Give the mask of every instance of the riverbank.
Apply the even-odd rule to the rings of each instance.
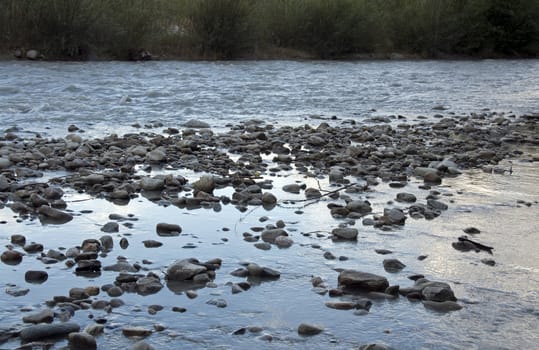
[[[476,287],[493,288],[491,280],[461,281],[458,272],[442,267],[453,265],[488,275],[495,268],[509,269],[504,246],[493,245],[495,227],[478,217],[486,215],[475,190],[473,172],[502,179],[524,181],[525,166],[516,165],[517,158],[533,165],[537,163],[537,116],[488,112],[430,117],[375,117],[360,122],[330,118],[311,125],[281,126],[250,119],[215,132],[207,122],[192,120],[176,127],[162,124],[132,125],[136,132],[88,138],[80,126],[70,125],[66,137],[47,138],[16,127],[5,131],[0,144],[0,188],[3,206],[0,212],[4,226],[2,262],[11,268],[2,272],[6,293],[0,300],[0,311],[5,322],[0,337],[10,347],[21,341],[41,341],[41,328],[61,334],[85,330],[69,337],[71,346],[119,348],[171,348],[171,344],[199,347],[247,348],[257,345],[349,348],[376,342],[401,349],[419,345],[449,348],[482,343],[473,337],[463,340],[453,319],[474,321],[474,314],[494,306],[492,293]],[[539,205],[531,178],[529,197],[504,197],[504,203],[526,215]],[[497,287],[507,293],[532,298],[525,286]],[[461,216],[474,215],[467,226],[445,230],[449,222],[462,224]],[[410,327],[430,330],[414,340]],[[361,337],[349,327],[360,323],[365,330]],[[531,340],[525,328],[520,335],[523,347]],[[526,320],[537,310],[517,311]],[[433,324],[442,324],[442,338]],[[472,177],[465,190],[463,178]],[[479,190],[480,201],[488,194]],[[64,337],[57,344],[67,344]]]

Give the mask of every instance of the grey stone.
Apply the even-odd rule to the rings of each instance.
[[[311,336],[316,335],[322,332],[324,329],[323,327],[316,325],[304,323],[303,323],[298,326],[298,327],[297,331],[299,335],[306,336]]]
[[[64,336],[70,333],[79,331],[80,327],[78,324],[70,322],[63,323],[42,324],[30,326],[22,329],[19,335],[22,341],[28,342],[42,339],[50,337],[60,336]]]
[[[45,309],[37,313],[29,315],[23,317],[23,322],[26,323],[31,323],[35,324],[44,323],[52,323],[54,319],[54,311],[50,309]]]
[[[140,186],[143,190],[148,191],[161,191],[165,186],[165,182],[163,178],[156,177],[152,178],[148,177],[145,177],[140,180]]]
[[[275,239],[280,236],[288,236],[288,233],[283,229],[275,228],[277,229],[269,229],[262,232],[261,237],[264,242],[273,243],[275,243]]]
[[[393,273],[398,272],[407,266],[401,262],[397,259],[384,259],[383,262],[384,269],[388,272]]]
[[[74,350],[96,350],[97,346],[96,339],[91,335],[87,333],[83,332],[73,332],[68,335],[68,339],[69,349]]]
[[[444,312],[457,311],[463,308],[462,307],[462,306],[456,302],[452,301],[445,301],[441,302],[429,300],[425,300],[424,299],[423,304],[426,308],[434,310],[440,312]]]
[[[348,240],[356,240],[358,235],[358,230],[355,228],[347,227],[343,227],[345,228],[336,228],[332,230],[332,233],[336,238]]]
[[[201,191],[206,193],[208,194],[212,194],[216,186],[215,180],[214,180],[213,176],[208,175],[204,175],[206,176],[203,176],[198,180],[192,184],[193,189],[197,191]]]
[[[119,224],[116,222],[109,222],[99,229],[103,232],[110,233],[114,233],[119,232]]]
[[[40,284],[45,282],[48,278],[48,273],[45,271],[30,270],[25,272],[25,281],[29,283]]]
[[[168,267],[167,272],[167,279],[173,281],[182,281],[190,279],[194,276],[200,273],[208,271],[206,267],[195,263],[192,261],[197,261],[192,259],[185,259],[181,260],[178,260]]]
[[[182,231],[181,227],[180,226],[176,224],[162,223],[158,223],[156,226],[156,231],[159,236],[178,236]]]
[[[417,199],[415,195],[410,193],[398,193],[396,197],[396,201],[400,202],[411,203],[416,202]]]
[[[354,290],[368,292],[372,291],[376,291],[383,292],[389,285],[388,281],[385,277],[365,272],[354,270],[344,270],[339,273],[338,280],[338,284],[344,288]]]
[[[203,121],[192,119],[183,124],[184,127],[192,128],[196,129],[201,128],[210,128],[210,124],[207,123]]]
[[[41,222],[45,223],[56,224],[63,224],[68,222],[73,219],[73,215],[54,208],[44,205],[39,207],[38,211],[39,217]]]

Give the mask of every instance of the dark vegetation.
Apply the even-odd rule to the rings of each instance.
[[[537,57],[539,50],[539,1],[534,0],[294,0],[48,0],[0,0],[0,51],[7,53],[19,48],[40,50],[48,59],[98,59],[103,58],[128,59],[136,57],[136,52],[143,49],[160,58],[209,59],[262,58],[335,58],[388,57],[394,53],[415,57]]]

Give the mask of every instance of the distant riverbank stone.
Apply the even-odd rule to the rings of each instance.
[[[140,186],[143,190],[148,191],[158,191],[162,190],[165,186],[165,182],[163,178],[156,177],[150,178],[152,177],[145,177],[140,180]]]
[[[359,271],[355,270],[344,270],[339,273],[338,280],[338,284],[344,288],[349,290],[356,291],[368,292],[373,291],[384,292],[389,285],[388,281],[385,277],[366,272]]]
[[[44,324],[35,325],[22,329],[19,335],[22,341],[28,342],[38,340],[45,338],[59,336],[64,336],[70,333],[79,331],[80,327],[78,324],[70,322],[64,322],[66,323]]]

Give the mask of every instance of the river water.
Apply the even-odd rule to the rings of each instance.
[[[513,174],[487,174],[475,169],[445,181],[439,189],[450,208],[434,221],[408,219],[403,229],[387,232],[357,224],[360,234],[357,242],[333,242],[324,233],[339,225],[328,213],[325,201],[301,209],[278,207],[271,211],[258,208],[241,213],[232,206],[223,206],[221,211],[183,209],[159,206],[141,197],[123,207],[67,189],[66,200],[77,217],[67,224],[42,226],[37,220],[20,222],[8,208],[0,209],[0,244],[7,245],[12,234],[24,234],[28,240],[44,243],[47,249],[79,245],[83,239],[101,237],[99,226],[107,222],[109,213],[132,214],[138,219],[131,228],[122,226],[115,240],[115,248],[102,262],[109,265],[121,254],[133,262],[151,259],[150,269],[160,274],[174,259],[196,257],[202,260],[220,257],[224,265],[217,271],[216,288],[203,288],[193,300],[171,287],[149,296],[123,294],[126,305],[106,315],[101,310],[91,310],[92,316],[108,318],[106,332],[97,339],[101,349],[126,349],[135,341],[121,336],[121,327],[127,324],[149,327],[159,322],[168,328],[145,339],[159,349],[237,349],[260,348],[351,349],[367,343],[385,343],[397,349],[533,349],[539,343],[539,238],[539,163],[526,161],[538,152],[528,148],[521,159],[513,159]],[[21,135],[65,136],[71,123],[85,130],[84,137],[136,131],[132,124],[149,125],[159,121],[165,127],[179,127],[190,118],[209,122],[216,131],[246,119],[257,118],[279,125],[318,124],[321,118],[353,119],[359,122],[370,116],[400,114],[409,117],[480,112],[485,109],[518,114],[539,112],[539,60],[493,61],[251,62],[158,62],[136,63],[106,62],[78,63],[0,62],[0,119],[4,129],[17,126]],[[310,276],[321,276],[331,287],[337,287],[337,268],[353,268],[387,276],[391,284],[410,286],[409,274],[423,274],[429,279],[449,282],[464,309],[449,313],[438,313],[404,299],[375,301],[369,314],[360,316],[323,306],[328,297],[311,292]],[[116,273],[106,272],[96,278],[77,277],[60,264],[48,266],[49,280],[41,285],[28,285],[24,280],[25,270],[46,268],[38,261],[27,256],[19,266],[0,266],[0,286],[14,284],[31,289],[27,295],[15,298],[4,293],[0,294],[0,328],[21,324],[21,307],[39,308],[55,295],[65,295],[72,286],[102,285],[113,281]],[[242,233],[254,226],[266,225],[258,220],[267,215],[269,224],[283,218],[295,243],[291,248],[262,251],[243,241]],[[282,271],[280,280],[261,283],[241,294],[231,294],[228,283],[242,280],[228,275],[243,261],[252,261]],[[482,232],[473,238],[494,248],[494,254],[458,252],[451,245],[468,225],[478,227]],[[161,239],[166,245],[153,251],[142,247],[142,241],[155,238],[155,224],[168,221],[182,225],[184,235]],[[403,189],[393,189],[383,182],[368,197],[377,213]],[[381,265],[384,258],[373,251],[380,248],[393,250],[392,256],[408,265],[400,274],[386,274]],[[316,188],[318,184],[291,171],[287,177],[274,177],[274,193],[280,199],[303,198],[279,191],[283,184],[298,180]],[[309,339],[297,336],[296,327],[303,322],[323,325],[325,332]],[[422,182],[413,179],[404,189],[420,197],[426,195],[416,187]],[[224,310],[205,303],[212,298],[225,298],[229,304]],[[235,330],[250,326],[263,327],[263,332],[232,335]],[[83,326],[91,323],[87,312],[77,312],[74,319]],[[146,312],[148,305],[163,304],[164,310],[152,316]],[[345,261],[323,259],[325,251],[349,258]],[[175,172],[195,181],[198,175],[184,169]],[[0,345],[1,349],[13,349],[20,345],[14,340]],[[131,245],[122,251],[117,244],[124,235]],[[171,311],[172,306],[186,307],[187,312],[179,314]],[[495,259],[495,267],[480,263],[483,258]],[[265,333],[272,335],[272,341],[259,339]],[[319,185],[330,189],[326,178]],[[420,254],[429,256],[423,261],[416,259]],[[191,243],[196,249],[182,249]],[[304,233],[322,231],[322,235]]]

